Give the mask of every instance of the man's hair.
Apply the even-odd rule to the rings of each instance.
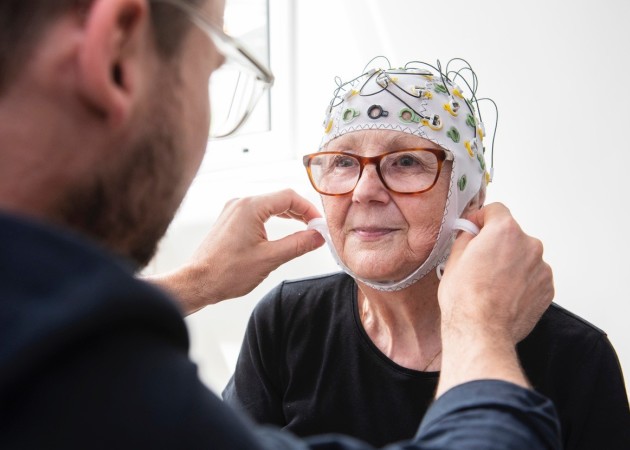
[[[73,9],[79,14],[83,10],[87,10],[94,0],[0,0],[0,96],[19,74],[33,52],[47,27],[59,16]],[[164,58],[171,58],[177,53],[184,35],[189,26],[189,22],[184,14],[173,10],[173,6],[158,2],[154,3],[148,0],[151,5],[151,16],[158,50]],[[181,0],[192,5],[199,4],[202,0]]]

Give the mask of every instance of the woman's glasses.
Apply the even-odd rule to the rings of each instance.
[[[437,183],[444,161],[453,159],[451,153],[441,149],[425,148],[412,148],[392,151],[376,156],[366,157],[344,152],[332,152],[326,151],[305,155],[303,159],[311,184],[318,193],[325,195],[342,195],[350,193],[354,190],[367,164],[374,164],[378,175],[384,186],[392,192],[402,194],[419,194],[429,190]]]

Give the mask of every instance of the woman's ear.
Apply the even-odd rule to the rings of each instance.
[[[117,126],[126,121],[133,109],[142,83],[146,48],[145,42],[149,29],[149,12],[147,0],[95,0],[87,11],[83,28],[83,34],[78,57],[78,72],[80,93],[92,108],[104,116],[110,125]]]
[[[462,213],[461,217],[465,218],[474,211],[481,209],[485,201],[486,193],[486,185],[483,181],[479,190],[473,197],[466,206]]]

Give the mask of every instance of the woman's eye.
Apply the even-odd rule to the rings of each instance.
[[[352,167],[356,166],[356,161],[354,158],[347,156],[337,156],[334,160],[333,166],[336,167],[343,168]]]
[[[401,155],[393,161],[393,165],[404,167],[409,167],[417,165],[420,163],[418,160],[411,155]]]

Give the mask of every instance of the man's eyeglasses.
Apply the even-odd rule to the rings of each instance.
[[[344,152],[330,152],[326,151],[305,155],[303,159],[311,184],[318,193],[331,196],[349,194],[354,190],[367,164],[374,164],[378,175],[384,186],[392,192],[402,194],[419,194],[429,190],[437,183],[444,161],[453,159],[452,154],[441,149],[425,148],[412,148],[393,151],[371,157],[366,157]]]
[[[236,40],[222,31],[219,27],[215,25],[198,10],[181,0],[150,0],[154,3],[168,4],[178,8],[189,16],[190,20],[198,26],[211,40],[217,49],[226,58],[223,66],[212,74],[210,81],[210,97],[211,113],[210,138],[222,138],[234,134],[245,122],[252,112],[256,104],[263,94],[273,85],[274,77],[270,70],[256,58]]]

